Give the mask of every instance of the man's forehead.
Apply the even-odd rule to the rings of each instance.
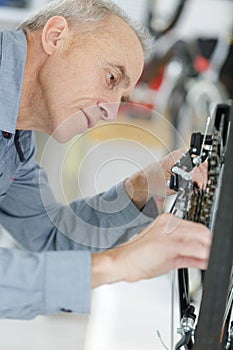
[[[133,28],[126,22],[121,18],[115,15],[110,15],[103,21],[103,25],[102,27],[103,33],[109,34],[113,38],[115,42],[121,42],[126,44],[126,49],[130,43],[130,46],[134,44],[138,46],[143,53],[143,49],[139,38]]]

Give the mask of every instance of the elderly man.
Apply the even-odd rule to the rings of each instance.
[[[176,219],[167,214],[156,217],[156,207],[152,195],[161,191],[169,191],[162,176],[158,176],[158,169],[154,166],[137,173],[108,191],[92,198],[78,200],[65,207],[55,201],[44,172],[34,161],[35,145],[32,130],[38,130],[53,136],[58,142],[64,142],[92,127],[101,119],[115,120],[120,101],[127,99],[133,90],[142,72],[146,39],[145,31],[141,29],[114,5],[100,0],[58,0],[50,3],[37,14],[21,25],[17,32],[5,31],[1,32],[0,79],[0,128],[1,132],[0,191],[0,222],[11,234],[23,249],[19,250],[0,248],[0,316],[7,318],[31,318],[37,315],[64,312],[88,313],[90,309],[90,289],[98,286],[119,281],[136,281],[157,276],[179,267],[190,266],[206,269],[211,238],[210,232],[202,225]],[[171,155],[160,163],[166,180],[171,166]],[[125,243],[137,233],[137,237]]]

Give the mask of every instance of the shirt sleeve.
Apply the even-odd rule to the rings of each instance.
[[[1,297],[0,304],[0,318],[26,319],[30,319],[38,315],[43,315],[67,312],[88,313],[90,310],[90,274],[91,258],[89,253],[84,251],[65,251],[36,253],[32,253],[21,250],[6,248],[0,248],[0,293]]]
[[[153,199],[147,203],[142,212],[132,203],[125,190],[123,181],[108,191],[89,198],[84,198],[76,200],[68,205],[64,205],[56,201],[49,185],[45,171],[34,161],[35,148],[33,143],[30,153],[27,158],[18,169],[4,199],[0,203],[0,222],[10,233],[18,243],[22,247],[28,250],[37,252],[51,250],[88,250],[91,252],[99,251],[113,247],[129,239],[152,221],[157,215],[157,209]]]
[[[156,206],[153,200],[149,201],[142,212],[138,210],[130,200],[124,189],[124,184],[120,183],[112,188],[107,192],[99,194],[91,198],[85,198],[77,200],[66,206],[56,202],[44,171],[34,160],[34,148],[32,148],[30,155],[26,161],[20,166],[6,195],[0,204],[0,222],[15,239],[24,250],[0,249],[0,294],[5,296],[0,300],[0,317],[30,318],[40,314],[50,314],[62,311],[66,312],[89,313],[90,306],[91,253],[104,250],[118,245],[129,239],[152,221],[157,214]]]

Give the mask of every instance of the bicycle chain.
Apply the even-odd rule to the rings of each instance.
[[[221,131],[215,130],[213,135],[212,144],[212,149],[211,154],[208,161],[208,179],[207,184],[205,189],[200,189],[195,183],[194,186],[190,201],[190,206],[188,212],[188,220],[195,222],[201,223],[210,228],[211,216],[212,210],[216,191],[218,182],[218,178],[220,173],[220,164],[221,160],[219,155],[221,142]]]

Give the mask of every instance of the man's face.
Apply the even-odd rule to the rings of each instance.
[[[40,72],[39,79],[42,88],[43,94],[44,111],[47,116],[46,123],[47,132],[55,137],[59,142],[65,142],[71,139],[75,135],[83,132],[89,128],[93,127],[100,119],[110,120],[114,120],[116,117],[120,101],[129,96],[136,84],[142,72],[144,59],[142,47],[136,35],[128,25],[117,17],[113,16],[106,21],[101,29],[95,34],[94,33],[86,35],[82,38],[77,35],[77,42],[74,43],[69,50],[61,50],[48,57]]]

